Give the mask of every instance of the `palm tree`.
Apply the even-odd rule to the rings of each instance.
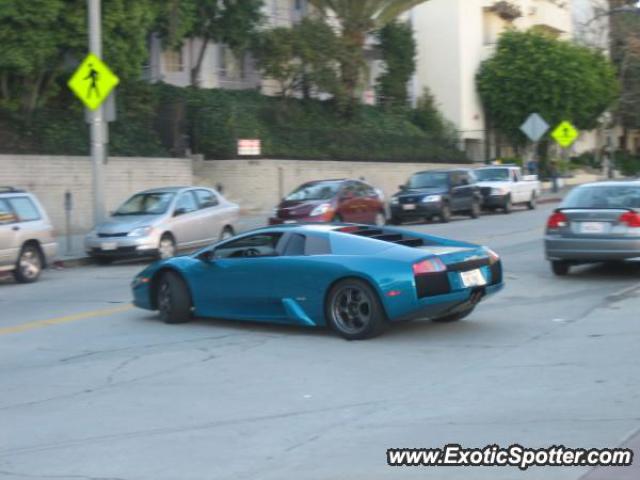
[[[341,38],[345,53],[340,62],[341,83],[345,94],[352,101],[354,100],[361,77],[361,73],[366,66],[364,55],[364,49],[367,36],[373,32],[380,29],[411,8],[429,0],[308,0],[320,13],[325,18],[335,17],[339,24]]]

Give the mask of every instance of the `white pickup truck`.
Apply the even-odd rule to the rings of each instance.
[[[530,209],[534,209],[540,193],[540,184],[537,175],[523,175],[520,167],[507,165],[496,165],[481,168],[474,170],[477,179],[477,183],[483,196],[483,208],[490,210],[500,209],[506,213],[510,213],[514,205],[525,205]]]

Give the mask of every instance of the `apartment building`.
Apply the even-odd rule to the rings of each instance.
[[[571,38],[573,34],[572,0],[432,0],[414,8],[409,15],[409,20],[412,24],[418,49],[416,74],[410,89],[414,100],[420,96],[425,87],[429,88],[444,116],[455,124],[460,134],[461,146],[472,159],[480,160],[496,155],[494,144],[489,145],[484,112],[475,84],[475,76],[482,61],[494,54],[499,35],[507,28],[527,29],[533,27],[542,28],[563,38]]]
[[[258,88],[270,95],[276,87],[268,80],[263,81],[255,67],[255,62],[248,53],[239,59],[226,45],[209,43],[205,51],[198,80],[199,85],[203,88],[247,89]],[[189,39],[177,50],[165,50],[158,36],[153,36],[150,41],[150,63],[145,74],[149,81],[154,82],[162,81],[178,86],[188,86],[192,84],[191,73],[202,47],[202,39]],[[264,0],[263,13],[266,19],[265,26],[267,28],[291,26],[302,19],[306,14],[309,7],[306,0]]]

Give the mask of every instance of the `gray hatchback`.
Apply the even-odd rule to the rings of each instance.
[[[607,261],[640,260],[640,181],[620,181],[587,184],[574,189],[548,219],[545,240],[545,250],[547,259],[551,262],[553,272],[557,275],[567,275],[572,265]]]

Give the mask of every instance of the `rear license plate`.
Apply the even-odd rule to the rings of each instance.
[[[117,243],[115,242],[105,242],[101,243],[101,250],[106,251],[112,251],[117,249]]]
[[[592,233],[601,233],[605,232],[606,226],[607,224],[603,222],[582,222],[580,226],[580,232],[585,234]]]
[[[469,271],[460,273],[463,285],[466,287],[483,286],[487,283],[485,278],[481,270],[477,269]]]
[[[405,204],[403,205],[402,206],[403,210],[414,210],[416,209],[416,205],[414,204]]]

